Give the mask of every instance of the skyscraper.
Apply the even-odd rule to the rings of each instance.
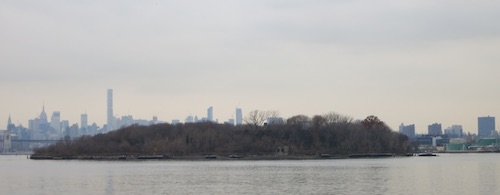
[[[413,139],[415,136],[415,126],[414,124],[408,125],[405,126],[403,123],[399,126],[399,133],[406,135],[409,139]]]
[[[431,125],[428,125],[428,134],[431,135],[442,135],[442,128],[441,124],[435,123]]]
[[[7,128],[7,130],[11,130],[12,122],[10,114],[9,113]]]
[[[190,115],[186,117],[185,122],[186,123],[193,123],[194,121],[194,119],[192,115]]]
[[[51,121],[50,124],[51,128],[55,130],[58,133],[62,132],[61,131],[61,121],[60,112],[58,111],[54,111],[51,117]]]
[[[114,121],[115,121],[113,114],[113,91],[112,89],[108,89],[107,92],[107,130],[110,131],[115,129]]]
[[[463,129],[462,125],[453,125],[445,129],[445,134],[450,138],[459,138],[463,136]]]
[[[243,119],[242,113],[242,109],[240,108],[236,108],[236,125],[242,125]]]
[[[46,124],[48,123],[47,116],[46,112],[45,111],[44,106],[43,104],[42,112],[40,114],[40,118],[39,116],[40,120],[40,124]]]
[[[207,111],[207,121],[211,122],[215,121],[213,119],[213,108],[214,107],[210,106]]]
[[[81,114],[81,127],[82,129],[86,129],[88,126],[88,118],[87,114]]]
[[[478,137],[487,137],[491,135],[492,131],[496,130],[495,129],[495,117],[488,116],[486,117],[478,117]]]

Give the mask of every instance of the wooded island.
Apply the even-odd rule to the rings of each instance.
[[[178,156],[196,156],[215,155],[239,157],[249,155],[292,155],[296,156],[317,155],[342,155],[366,153],[380,153],[405,154],[412,150],[407,136],[393,131],[375,116],[369,116],[362,121],[354,122],[352,118],[334,113],[322,115],[316,115],[312,118],[304,115],[296,115],[278,124],[264,124],[256,118],[252,119],[246,119],[247,124],[236,126],[228,124],[218,124],[209,122],[180,124],[175,125],[167,124],[159,124],[148,126],[142,126],[134,125],[110,132],[93,136],[83,136],[75,140],[66,139],[48,147],[36,149],[31,158],[58,157],[124,156],[161,156],[167,158]]]

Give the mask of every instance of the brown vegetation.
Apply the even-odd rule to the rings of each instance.
[[[274,153],[277,147],[288,146],[290,155],[337,154],[366,153],[394,153],[403,154],[409,152],[410,148],[408,138],[403,135],[393,131],[376,117],[371,116],[359,123],[355,123],[351,118],[333,113],[325,115],[317,115],[311,118],[304,115],[297,115],[286,120],[286,124],[260,125],[260,121],[247,125],[237,126],[209,123],[193,123],[173,125],[167,124],[161,124],[149,126],[132,126],[104,134],[93,136],[84,136],[76,140],[64,140],[54,145],[36,150],[33,156],[101,156],[124,155],[162,155],[185,156],[213,154],[225,155],[236,154],[270,155]]]

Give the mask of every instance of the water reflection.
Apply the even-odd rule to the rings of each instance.
[[[500,154],[473,154],[471,155],[443,155],[437,158],[422,158],[418,157],[381,159],[363,159],[292,161],[140,161],[128,162],[106,161],[33,161],[20,158],[0,156],[0,168],[2,172],[0,194],[69,194],[73,193],[100,194],[229,194],[409,194],[498,194],[500,175]]]

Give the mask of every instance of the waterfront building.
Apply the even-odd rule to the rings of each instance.
[[[409,139],[414,139],[415,137],[415,125],[413,124],[409,125],[405,125],[402,123],[399,127],[399,133],[406,135]]]
[[[449,144],[446,144],[446,148],[444,149],[447,151],[463,151],[467,150],[470,145],[465,138],[453,138],[449,140]]]
[[[428,134],[431,135],[442,135],[442,128],[441,124],[435,123],[434,124],[428,125]]]
[[[487,137],[491,136],[493,130],[494,132],[495,130],[495,117],[488,116],[486,117],[478,117],[478,137],[481,138]]]
[[[3,139],[2,142],[3,144],[2,149],[3,147],[3,152],[4,154],[7,153],[11,152],[12,144],[11,139],[12,141],[12,139],[11,135],[9,131],[4,131],[4,132],[1,138]]]
[[[236,125],[242,125],[243,119],[242,113],[242,109],[240,108],[236,108],[236,121],[235,119]]]
[[[450,138],[461,138],[463,135],[463,129],[461,125],[453,125],[445,129],[445,135],[446,135]]]

